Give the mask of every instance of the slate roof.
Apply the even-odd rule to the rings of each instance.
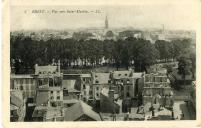
[[[84,77],[91,77],[91,74],[82,74],[79,76]]]
[[[97,121],[101,121],[101,119],[99,115],[99,114],[92,110],[92,107],[81,101],[80,101],[77,103],[65,110],[65,114],[64,119],[66,121],[74,121],[78,119],[80,117],[84,115],[85,115]]]
[[[39,91],[38,90],[36,99],[36,103],[37,107],[39,105],[45,104],[44,103],[46,104],[48,101],[48,91]]]
[[[108,82],[110,79],[110,73],[95,73],[94,75],[94,79],[93,83],[96,84],[107,84],[110,82]],[[99,83],[96,82],[97,80],[98,82]]]
[[[65,103],[69,104],[76,103],[79,101],[76,99],[69,99],[67,100],[63,100],[64,105]]]
[[[114,79],[119,79],[132,77],[133,73],[132,75],[132,71],[128,70],[124,70],[126,71],[114,71],[113,76]]]
[[[13,105],[19,107],[21,107],[23,105],[23,101],[16,96],[12,94],[11,95],[10,101],[11,105]]]
[[[143,77],[143,73],[133,73],[133,78],[142,78]]]

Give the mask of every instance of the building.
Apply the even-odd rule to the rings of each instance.
[[[136,98],[141,91],[142,93],[143,79],[143,73],[134,73],[134,71],[132,70],[128,70],[124,71],[114,71],[112,74],[113,84],[114,82],[115,93],[118,93],[119,95],[122,99],[131,98]]]
[[[92,107],[81,101],[80,101],[77,103],[65,110],[65,114],[64,119],[66,121],[101,121],[101,118],[99,114],[94,111],[93,111]]]
[[[160,106],[167,107],[171,108],[172,107],[174,102],[173,99],[173,92],[170,86],[170,83],[167,77],[167,75],[163,74],[155,73],[157,74],[151,73],[153,74],[145,74],[144,81],[144,85],[142,94],[143,98],[143,104],[144,106],[149,105],[148,109],[147,110],[148,112],[150,106],[151,108],[153,104],[159,104]]]
[[[78,102],[79,99],[81,99],[80,95],[81,97],[81,95],[80,91],[76,90],[75,88],[75,84],[76,80],[63,80],[62,85],[63,83],[63,103],[64,107],[69,107]]]
[[[111,82],[110,73],[98,73],[94,72],[92,73],[93,83],[93,93],[92,91],[93,95],[93,99],[96,100],[100,100],[100,94],[103,88],[107,88],[109,89]]]
[[[10,121],[13,122],[20,121],[24,121],[25,113],[25,108],[22,97],[22,93],[21,95],[21,99],[20,96],[20,94],[17,94],[17,96],[15,95],[16,93],[15,94],[11,93],[10,96],[11,94],[10,99]]]
[[[120,109],[121,104],[117,104],[120,103],[116,101],[118,100],[116,96],[115,98],[114,90],[110,90],[106,88],[103,88],[100,94],[100,112],[105,113],[120,113],[120,111],[121,107]]]
[[[22,91],[23,97],[24,99],[28,99],[28,98],[33,100],[34,102],[36,95],[36,80],[33,75],[17,75],[13,74],[9,77],[11,77],[10,79],[11,81],[10,86],[11,92],[13,89],[13,91],[17,90],[15,91]]]
[[[81,81],[80,85],[81,97],[84,102],[89,102],[87,101],[93,100],[93,88],[92,84],[93,80],[92,82],[92,78],[91,74],[80,74],[80,81]]]
[[[40,91],[47,92],[48,94],[48,98],[50,102],[48,102],[48,106],[56,107],[57,106],[62,106],[63,104],[63,89],[62,85],[63,75],[60,71],[60,64],[57,65],[59,66],[50,66],[52,65],[44,66],[40,66],[36,65],[35,68],[35,76],[37,79],[37,91],[40,92]]]
[[[34,121],[42,121],[57,120],[57,116],[58,118],[62,118],[62,114],[58,115],[59,114],[53,114],[55,116],[50,116],[50,117],[47,115],[52,115],[49,113],[55,113],[50,111],[61,111],[63,106],[63,86],[62,82],[63,78],[63,74],[60,71],[60,64],[56,65],[58,66],[50,66],[52,65],[44,66],[40,66],[36,65],[35,68],[35,73],[34,77],[37,78],[37,89],[36,102],[36,106],[32,115]]]

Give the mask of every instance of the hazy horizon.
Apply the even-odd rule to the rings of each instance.
[[[179,5],[171,4],[169,5],[156,5],[122,6],[63,6],[12,6],[11,11],[11,31],[26,30],[34,30],[34,31],[47,29],[54,30],[76,29],[99,28],[103,28],[105,23],[105,18],[107,14],[110,28],[116,29],[119,28],[124,28],[147,29],[161,29],[164,24],[165,29],[172,30],[195,30],[197,25],[192,24],[197,17],[197,15],[191,13],[196,11],[196,8],[191,7],[191,5]],[[65,10],[86,10],[91,13],[44,13],[40,14],[32,13],[30,12],[35,9],[42,9],[50,11],[55,10],[60,11]],[[92,13],[89,11],[96,11],[97,9],[101,13]],[[188,11],[185,10],[188,9]]]

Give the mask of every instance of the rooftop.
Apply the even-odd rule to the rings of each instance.
[[[92,107],[81,101],[79,101],[79,102],[70,107],[66,109],[65,114],[64,120],[67,121],[74,121],[81,117],[83,115],[85,115],[93,119],[93,120],[100,121],[101,121],[101,119],[99,115],[99,114],[92,110]]]
[[[11,97],[10,100],[11,104],[15,106],[20,107],[23,105],[23,101],[16,96],[12,94],[11,93]]]
[[[11,79],[14,78],[32,78],[34,77],[30,74],[22,74],[24,75],[20,74],[21,75],[15,74],[10,75]]]
[[[113,74],[113,78],[116,79],[128,78],[133,76],[133,74],[132,70],[125,70],[123,71],[114,71]]]
[[[108,84],[110,79],[110,73],[95,73],[94,75],[94,79],[93,83],[96,84]]]
[[[48,100],[48,91],[38,91],[36,99],[36,106],[40,105],[47,104]]]

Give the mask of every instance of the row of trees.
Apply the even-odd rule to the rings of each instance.
[[[56,61],[60,59],[62,68],[66,68],[68,67],[81,65],[83,67],[90,66],[94,67],[100,65],[103,59],[108,60],[106,64],[114,66],[118,68],[121,67],[126,67],[135,66],[136,71],[142,71],[146,70],[146,67],[156,63],[158,59],[162,60],[175,59],[179,57],[183,50],[190,46],[189,40],[180,40],[169,42],[157,40],[155,44],[151,44],[148,40],[132,38],[128,38],[124,40],[119,40],[115,41],[111,40],[105,40],[103,41],[91,39],[92,40],[79,40],[79,41],[72,39],[51,39],[46,41],[40,40],[42,41],[33,40],[29,37],[17,36],[11,36],[10,44],[11,52],[10,50],[11,60],[11,65],[15,67],[30,68],[34,68],[35,63],[42,65],[51,64],[53,59]]]

